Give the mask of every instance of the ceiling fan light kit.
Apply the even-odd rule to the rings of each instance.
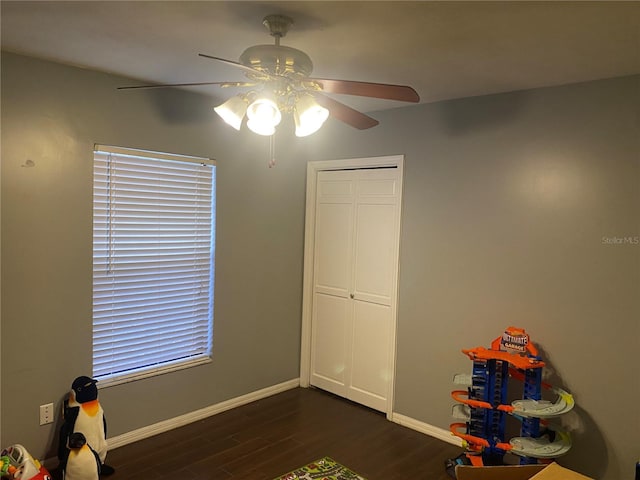
[[[222,104],[214,108],[214,111],[229,125],[239,131],[241,127],[242,121],[246,113],[248,106],[248,102],[244,96],[234,96]]]
[[[222,109],[229,101],[214,109],[226,123],[239,130],[245,112],[247,117],[247,127],[256,134],[269,136],[275,134],[275,127],[281,122],[282,112],[293,113],[296,126],[296,135],[300,137],[310,135],[320,128],[329,115],[329,111],[317,104],[311,95],[307,94],[300,82],[311,74],[314,66],[309,56],[300,50],[280,45],[280,39],[285,36],[293,21],[290,17],[279,15],[269,15],[262,21],[275,39],[275,45],[258,45],[247,48],[239,58],[241,64],[254,70],[246,73],[249,78],[258,82],[265,82],[262,93],[252,92],[234,97],[244,100],[248,97],[256,97],[243,112],[238,108],[232,115],[228,110]]]
[[[247,109],[247,126],[255,133],[262,135],[272,135],[275,131],[275,127],[281,122],[282,114],[275,100],[268,94],[263,94],[250,104]]]
[[[295,135],[299,137],[307,136],[319,130],[327,119],[329,115],[329,110],[318,104],[311,95],[304,95],[298,98],[294,112],[295,130]]]
[[[343,80],[310,78],[314,65],[307,54],[295,48],[280,45],[281,38],[285,36],[293,22],[289,16],[273,14],[265,17],[262,21],[276,41],[274,45],[253,45],[244,51],[237,62],[201,53],[200,56],[222,62],[243,70],[249,82],[206,82],[124,87],[119,89],[159,88],[163,87],[211,85],[254,88],[247,93],[234,96],[213,109],[224,121],[235,129],[240,130],[245,116],[248,129],[260,135],[273,135],[284,113],[293,115],[296,128],[295,134],[300,137],[307,136],[319,130],[330,115],[336,119],[358,129],[366,129],[377,125],[378,121],[326,95],[332,93],[413,102],[420,102],[416,91],[408,86]]]

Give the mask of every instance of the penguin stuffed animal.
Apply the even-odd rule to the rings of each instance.
[[[69,452],[65,467],[63,471],[63,480],[99,480],[101,463],[98,454],[88,446],[85,436],[81,433],[77,432],[70,435],[67,445]]]
[[[64,402],[63,416],[64,422],[60,431],[58,457],[63,471],[71,451],[67,447],[72,434],[78,432],[83,434],[89,447],[95,451],[98,455],[101,466],[101,475],[106,476],[114,473],[114,469],[108,465],[104,464],[107,452],[107,445],[106,438],[107,428],[103,410],[98,399],[97,381],[87,376],[80,376],[73,381],[71,390],[68,397]]]

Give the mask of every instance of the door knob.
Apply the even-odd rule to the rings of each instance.
[[[354,295],[352,292],[350,295],[351,300],[352,299],[354,299]]]

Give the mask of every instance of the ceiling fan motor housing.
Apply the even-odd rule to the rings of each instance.
[[[284,37],[287,33],[289,29],[294,22],[292,18],[288,16],[279,14],[271,14],[264,17],[263,21],[263,25],[268,28],[272,36],[276,37],[276,42],[278,42],[280,38]]]
[[[247,48],[241,55],[239,61],[246,66],[272,75],[289,77],[290,78],[299,78],[308,77],[311,73],[313,69],[313,64],[309,56],[301,50],[281,45],[257,45]]]

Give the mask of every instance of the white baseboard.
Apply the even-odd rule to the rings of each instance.
[[[391,419],[393,422],[446,442],[457,446],[462,447],[462,439],[453,435],[449,430],[443,429],[414,419],[397,413],[392,413]]]
[[[256,391],[176,417],[107,439],[110,450],[118,448],[153,436],[209,417],[223,412],[300,386],[299,377],[285,382]],[[454,445],[462,447],[462,439],[453,435],[449,431],[395,412],[390,416],[393,422]]]
[[[296,378],[285,382],[256,391],[176,417],[144,427],[107,439],[109,449],[112,450],[186,425],[226,411],[300,386],[300,379]],[[449,431],[414,419],[397,413],[392,413],[390,421],[462,448],[462,439],[452,435]],[[46,468],[53,468],[58,460],[51,458],[44,462]]]
[[[231,399],[170,419],[166,420],[144,427],[113,437],[107,439],[108,446],[110,450],[118,448],[153,436],[209,417],[240,406],[298,387],[300,383],[298,377],[291,380],[256,391]]]

